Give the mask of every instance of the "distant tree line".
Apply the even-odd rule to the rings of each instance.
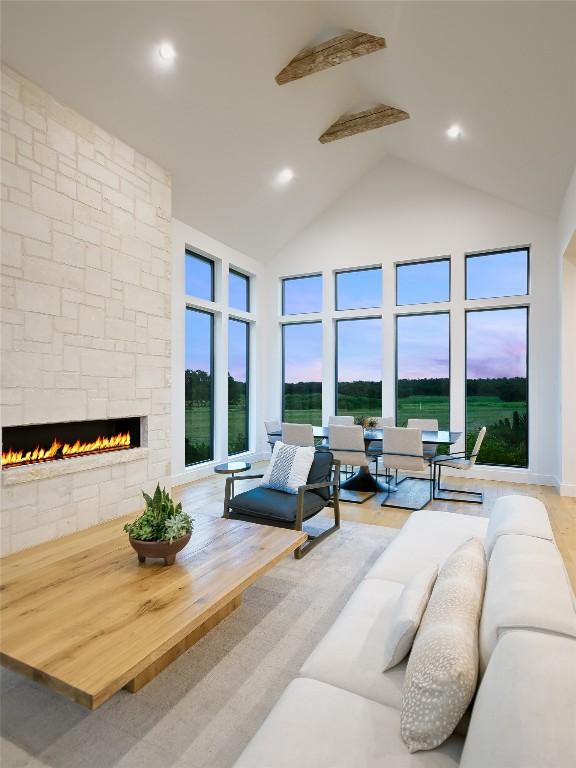
[[[206,371],[200,370],[188,370],[185,371],[185,399],[187,407],[207,407],[210,403],[212,396],[212,378]],[[246,401],[246,383],[233,379],[235,378],[228,373],[228,401],[229,405],[236,406],[243,405]]]

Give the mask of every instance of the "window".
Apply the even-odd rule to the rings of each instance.
[[[466,442],[468,451],[472,448],[479,429],[485,424],[487,431],[478,459],[480,463],[496,465],[528,467],[528,385],[527,370],[528,348],[528,307],[514,307],[497,309],[467,311],[466,317]]]
[[[250,287],[250,282],[249,277],[231,269],[229,271],[229,306],[235,309],[241,310],[246,312],[250,311],[250,297],[249,293]]]
[[[436,259],[422,262],[396,265],[396,305],[404,305],[450,301],[450,259]]]
[[[405,428],[408,418],[437,418],[440,429],[449,429],[450,422],[449,405],[450,377],[450,317],[448,312],[411,315],[400,315],[396,319],[397,390],[396,413],[396,424]]]
[[[186,252],[185,273],[185,289],[186,295],[195,297],[211,301],[214,301],[214,264],[210,259],[187,250]]]
[[[482,254],[466,255],[466,299],[493,298],[528,294],[529,268],[529,248],[521,248]]]
[[[212,314],[197,309],[187,308],[185,326],[185,460],[186,466],[213,459],[213,425],[214,409],[213,384],[214,319]]]
[[[336,322],[336,413],[340,415],[368,416],[381,416],[382,410],[382,323],[380,318],[367,318],[363,319],[341,320]]]
[[[319,426],[322,422],[322,324],[318,322],[308,323],[288,324],[283,326],[283,420],[287,422],[312,424]]]
[[[303,277],[288,278],[282,279],[282,314],[287,315],[296,314],[313,313],[322,311],[322,275],[311,275]]]
[[[336,310],[362,309],[380,307],[382,303],[382,271],[380,267],[375,267],[336,273]]]
[[[231,318],[229,322],[228,345],[228,452],[231,455],[249,450],[249,406],[248,387],[249,365],[249,336],[250,328],[249,323]]]

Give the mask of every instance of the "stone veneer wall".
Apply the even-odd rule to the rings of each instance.
[[[2,471],[1,524],[2,552],[14,551],[139,509],[142,490],[170,477],[170,445],[171,185],[167,172],[4,65],[2,69],[2,370],[1,385],[2,425],[11,425],[130,416],[148,416],[147,448],[135,452],[135,460],[116,459],[113,454],[42,465],[43,480],[19,469]],[[56,465],[69,464],[65,475]]]

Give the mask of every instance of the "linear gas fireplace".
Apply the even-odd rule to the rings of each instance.
[[[126,418],[8,427],[2,428],[2,470],[27,465],[69,459],[77,457],[115,451],[124,451],[141,446],[141,417]]]

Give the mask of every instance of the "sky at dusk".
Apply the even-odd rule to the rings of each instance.
[[[210,343],[211,315],[207,313],[189,309],[185,310],[185,366],[187,370],[203,370],[209,372],[211,357]]]
[[[435,314],[404,316],[398,317],[397,324],[398,356],[398,379],[448,378],[450,373],[449,364],[449,313]]]
[[[236,381],[242,382],[246,383],[247,369],[247,354],[248,334],[249,326],[245,323],[241,321],[229,319],[228,360],[229,372]]]
[[[236,309],[248,311],[249,307],[248,304],[249,300],[248,293],[249,282],[248,278],[236,272],[230,271],[228,279],[229,285],[229,306]]]
[[[370,269],[341,272],[336,274],[336,307],[338,310],[381,307],[382,303],[382,272],[381,268]]]
[[[318,382],[322,380],[322,323],[284,325],[284,371],[285,381],[290,383],[305,382]]]
[[[378,318],[366,319],[338,321],[337,326],[337,361],[338,369],[337,373],[338,381],[342,382],[359,381],[382,381],[382,321]]]
[[[283,281],[283,314],[297,314],[322,311],[322,279],[321,275],[314,275],[309,277],[289,279]]]
[[[450,296],[450,260],[437,260],[396,266],[397,305],[403,305],[433,302],[448,301]]]
[[[528,268],[528,253],[526,249],[504,253],[486,254],[479,256],[468,257],[466,261],[466,295],[468,299],[500,297],[504,296],[523,295],[527,294]]]
[[[187,295],[205,299],[212,300],[212,275],[213,263],[187,252],[185,266],[185,291]]]
[[[467,375],[468,379],[526,377],[527,323],[527,308],[508,309],[471,312],[467,312]]]

